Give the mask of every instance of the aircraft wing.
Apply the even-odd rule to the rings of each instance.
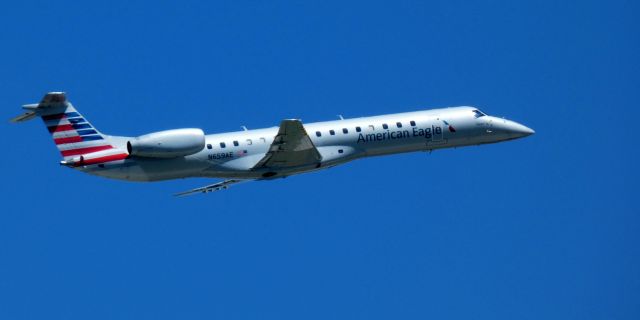
[[[279,131],[265,156],[253,167],[253,169],[264,168],[287,168],[320,163],[322,157],[314,145],[303,126],[301,121],[296,119],[289,119],[281,121]]]
[[[181,196],[190,195],[196,193],[207,193],[215,191],[223,190],[228,189],[229,185],[235,184],[243,182],[251,181],[252,180],[231,179],[225,180],[217,183],[194,189],[174,194],[176,196]]]

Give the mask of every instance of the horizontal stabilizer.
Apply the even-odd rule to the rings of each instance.
[[[25,113],[15,117],[10,120],[10,122],[15,123],[27,121],[32,119],[38,116],[37,112],[33,111],[29,111]]]
[[[35,104],[31,104],[23,105],[22,108],[29,111],[25,113],[11,119],[10,122],[15,123],[27,121],[32,119],[42,114],[46,114],[47,110],[51,110],[52,107],[64,107],[66,102],[66,94],[63,92],[48,92],[42,99],[39,103]]]

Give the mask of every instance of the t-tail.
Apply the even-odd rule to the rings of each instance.
[[[74,167],[93,164],[97,164],[124,159],[128,157],[127,151],[114,146],[108,137],[104,135],[93,126],[67,100],[64,92],[49,92],[39,103],[22,106],[27,112],[12,119],[11,122],[21,122],[40,117],[45,124],[63,158],[62,165]]]

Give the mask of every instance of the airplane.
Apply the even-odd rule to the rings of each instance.
[[[44,122],[63,158],[60,164],[92,175],[131,181],[156,181],[192,177],[204,177],[227,179],[217,183],[175,194],[179,196],[223,190],[234,184],[256,180],[269,180],[329,168],[361,158],[384,155],[495,143],[521,138],[534,134],[534,130],[516,122],[488,115],[475,107],[464,106],[345,119],[341,115],[339,120],[303,124],[300,119],[285,119],[276,127],[205,135],[201,129],[189,128],[160,131],[134,137],[105,135],[88,122],[69,102],[64,92],[49,92],[39,103],[24,105],[25,113],[10,120],[12,122],[23,122],[40,116]]]

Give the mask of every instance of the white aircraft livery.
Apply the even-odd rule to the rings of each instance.
[[[227,189],[230,185],[246,181],[275,179],[331,167],[364,157],[493,143],[525,137],[535,133],[532,129],[515,122],[487,115],[475,107],[455,107],[348,119],[304,124],[298,119],[285,119],[276,127],[206,135],[201,129],[192,128],[161,131],[135,137],[111,136],[103,134],[88,122],[70,103],[63,92],[49,92],[39,103],[23,105],[27,112],[10,121],[21,122],[40,117],[44,122],[63,158],[59,164],[94,175],[132,181],[155,181],[191,177],[206,177],[227,179],[220,182],[176,194],[183,195]]]

